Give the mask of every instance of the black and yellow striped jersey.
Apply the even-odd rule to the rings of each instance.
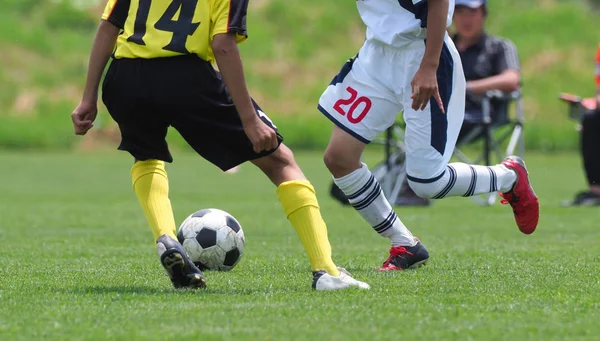
[[[236,33],[238,43],[247,39],[246,20],[247,9],[249,0],[109,0],[101,17],[123,30],[117,40],[114,58],[153,58],[168,57],[189,54],[195,54],[209,62],[215,60],[211,45],[214,35],[222,33]]]

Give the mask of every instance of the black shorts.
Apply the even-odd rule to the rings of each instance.
[[[204,158],[223,170],[227,170],[244,162],[271,154],[274,150],[266,152],[254,153],[252,144],[245,133],[238,113],[218,72],[207,62],[195,56],[150,59],[113,59],[102,85],[102,99],[113,119],[118,123],[122,138],[119,149],[129,152],[137,160],[157,159],[169,162],[173,161],[165,138],[169,126],[175,128],[192,148]],[[276,128],[255,102],[253,102],[259,116],[266,124],[276,131]],[[279,144],[284,138],[277,132]]]

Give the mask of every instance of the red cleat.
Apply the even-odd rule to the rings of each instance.
[[[520,157],[514,156],[509,156],[502,163],[504,166],[515,171],[517,175],[517,180],[515,185],[511,191],[499,194],[503,199],[501,204],[510,204],[513,210],[517,225],[521,232],[525,234],[530,234],[534,232],[537,226],[539,218],[539,201],[530,183],[527,170],[524,162]]]

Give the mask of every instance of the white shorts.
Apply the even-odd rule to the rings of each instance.
[[[442,113],[433,98],[423,111],[416,111],[411,108],[411,82],[419,67],[425,50],[425,42],[419,40],[402,47],[393,47],[368,40],[364,43],[356,57],[348,61],[321,96],[318,107],[320,111],[342,129],[364,143],[368,143],[382,133],[394,123],[398,114],[403,112],[406,129],[405,135],[407,172],[410,180],[418,182],[432,182],[442,176],[451,157],[462,125],[464,115],[466,83],[459,54],[450,38],[446,36],[437,74],[439,91],[447,114]]]

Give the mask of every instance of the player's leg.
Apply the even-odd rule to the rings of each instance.
[[[262,170],[277,187],[277,193],[285,214],[294,227],[304,247],[313,271],[313,288],[325,290],[332,289],[342,289],[347,287],[356,286],[364,289],[370,287],[366,284],[355,280],[344,270],[337,267],[332,259],[332,252],[328,236],[327,226],[321,215],[320,208],[314,188],[306,178],[297,164],[290,149],[283,144],[270,155],[251,161]]]
[[[325,163],[332,175],[335,183],[345,194],[349,198],[349,202],[373,229],[382,236],[390,239],[392,246],[412,246],[416,244],[415,238],[399,219],[384,195],[378,182],[371,173],[367,165],[361,162],[360,159],[366,144],[358,140],[337,126],[333,130],[330,141],[325,152],[324,159]]]
[[[368,288],[367,284],[355,280],[346,273],[339,270],[331,260],[331,249],[327,236],[327,228],[321,216],[314,189],[297,165],[291,152],[287,147],[281,145],[276,150],[258,153],[254,153],[252,144],[244,132],[239,115],[226,91],[211,94],[210,100],[203,100],[189,106],[194,110],[182,111],[173,117],[170,123],[201,156],[224,171],[250,160],[261,169],[277,187],[277,193],[288,218],[296,230],[305,249],[314,272],[321,279],[314,280],[313,287],[318,290],[341,289],[352,286]],[[272,129],[277,130],[271,121],[255,102],[258,116]],[[195,75],[194,78],[212,79],[212,71],[206,70],[203,75]],[[278,134],[279,143],[284,139]],[[220,78],[214,78],[220,82]]]
[[[241,128],[239,116],[228,123],[218,125],[219,121],[212,121],[221,128],[210,135],[216,139],[211,141],[206,135],[200,134],[189,129],[195,125],[175,125],[182,135],[198,153],[211,162],[225,171],[245,161],[249,160],[262,170],[277,187],[277,193],[287,218],[293,225],[304,247],[313,271],[313,289],[322,290],[333,290],[357,287],[368,290],[368,284],[355,280],[343,269],[337,267],[332,259],[331,247],[328,238],[326,225],[320,214],[320,209],[316,196],[314,188],[304,175],[295,161],[291,150],[282,144],[274,151],[255,154],[252,149],[252,145]],[[214,119],[223,120],[226,115]]]
[[[180,243],[175,236],[176,226],[169,196],[169,183],[164,161],[154,158],[146,160],[137,160],[131,170],[133,188],[154,235],[161,263],[170,276],[175,288],[202,288],[206,286],[203,274],[191,261]]]
[[[273,153],[250,161],[263,171],[268,178],[277,186],[277,194],[285,214],[295,229],[309,259],[313,273],[313,289],[322,290],[333,290],[351,287],[358,287],[362,289],[369,289],[368,284],[353,279],[347,271],[336,266],[332,258],[332,251],[328,236],[327,226],[321,215],[320,208],[316,195],[316,191],[310,182],[305,176],[295,160],[292,151],[282,143]],[[257,110],[262,117],[264,122],[276,129],[270,120],[257,105]]]
[[[589,186],[589,191],[578,201],[582,205],[600,205],[600,159],[596,147],[600,147],[600,108],[592,113],[586,114],[582,120],[582,127],[580,143],[584,169]]]
[[[409,251],[414,257],[405,258],[392,268],[404,269],[421,264],[428,259],[428,254],[424,246],[415,238],[398,217],[387,200],[378,182],[368,168],[360,159],[366,144],[390,126],[394,121],[396,116],[402,109],[391,90],[380,84],[385,82],[388,72],[384,71],[385,60],[379,58],[379,46],[364,45],[358,57],[350,60],[333,80],[321,97],[319,103],[319,110],[336,125],[325,153],[324,160],[333,177],[335,183],[344,193],[350,203],[369,225],[380,235],[390,239],[393,249],[408,255]],[[381,75],[381,83],[371,78],[370,74]],[[369,67],[374,69],[368,71]]]
[[[600,108],[594,112],[586,113],[582,118],[580,136],[580,149],[584,171],[585,175],[587,179],[588,189],[577,193],[573,199],[562,202],[561,206],[593,206],[600,205],[600,158],[598,153],[596,147],[600,147]]]
[[[518,157],[508,158],[500,164],[492,166],[469,165],[464,163],[449,163],[460,131],[464,113],[465,81],[459,57],[451,41],[447,39],[443,49],[438,72],[439,91],[446,110],[446,114],[441,112],[433,99],[423,112],[410,109],[410,92],[408,87],[405,92],[404,99],[406,107],[404,114],[406,125],[407,173],[410,186],[421,197],[435,199],[453,196],[470,196],[497,191],[512,205],[519,228],[524,233],[530,233],[536,229],[539,211],[539,203],[530,185],[524,162]],[[423,51],[415,51],[415,60]]]
[[[154,237],[161,261],[176,288],[189,287],[205,287],[205,280],[201,272],[190,261],[175,235],[175,221],[169,197],[169,184],[164,162],[172,161],[165,139],[168,125],[154,109],[152,105],[145,103],[143,99],[139,99],[138,89],[142,89],[143,80],[136,77],[136,68],[140,66],[133,61],[115,61],[111,65],[103,87],[103,100],[110,114],[118,124],[123,138],[118,149],[129,152],[136,160],[131,170],[132,185]]]

